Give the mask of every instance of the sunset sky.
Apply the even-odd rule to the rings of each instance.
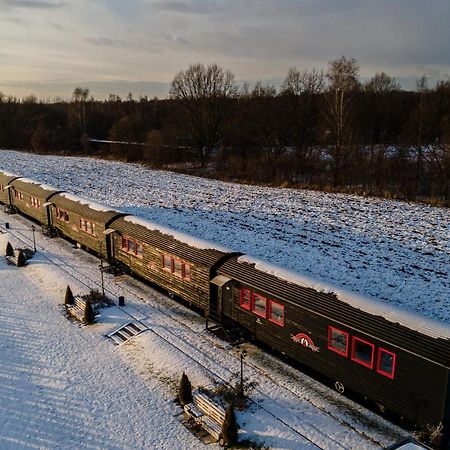
[[[425,73],[431,81],[450,78],[450,0],[438,0],[183,0],[0,0],[0,93],[22,97],[32,93],[41,98],[70,97],[75,86],[88,87],[96,98],[102,98],[113,92],[123,96],[131,92],[137,97],[143,95],[165,97],[170,81],[177,72],[196,62],[210,63],[215,62],[234,73],[237,80],[281,82],[289,67],[296,66],[299,70],[315,68],[326,69],[328,61],[343,55],[357,59],[361,66],[361,77],[371,77],[378,71],[385,71],[409,88],[414,86],[414,80]]]

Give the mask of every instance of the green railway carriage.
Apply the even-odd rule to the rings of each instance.
[[[223,321],[231,320],[246,329],[258,340],[332,380],[337,390],[343,393],[347,390],[363,395],[397,415],[424,427],[443,428],[443,442],[447,442],[450,430],[450,327],[446,324],[389,306],[373,299],[355,295],[310,278],[296,274],[246,256],[228,259],[217,271],[221,280],[218,302],[221,306]]]
[[[58,230],[59,233],[80,246],[89,250],[100,256],[106,256],[106,247],[107,237],[104,232],[108,225],[113,219],[124,215],[123,213],[116,211],[109,207],[101,205],[87,199],[67,193],[63,192],[54,195],[50,198],[51,206],[51,215],[52,227]]]
[[[11,182],[19,177],[10,173],[4,171],[0,171],[0,203],[8,207],[11,205],[11,189],[9,186]]]
[[[142,220],[132,216],[116,218],[109,225],[110,247],[110,258],[125,266],[134,273],[167,290],[170,294],[174,294],[204,311],[206,316],[215,321],[215,311],[210,309],[211,299],[210,278],[221,261],[230,256],[227,250],[202,240],[196,239],[175,231],[167,229],[150,221]]]
[[[11,202],[12,206],[21,211],[25,215],[40,223],[45,227],[49,226],[50,218],[50,213],[48,201],[55,193],[60,192],[56,188],[42,184],[38,182],[24,178],[16,178],[9,183],[12,187],[10,188]]]

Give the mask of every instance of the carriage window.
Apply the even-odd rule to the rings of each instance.
[[[191,272],[190,265],[186,263],[184,263],[183,270],[183,278],[187,280],[190,280],[191,278]]]
[[[41,204],[40,200],[38,198],[31,196],[30,197],[30,201],[32,206],[36,208],[40,208]]]
[[[328,348],[333,351],[343,356],[348,357],[348,350],[349,334],[336,328],[329,326],[328,329]]]
[[[163,269],[172,271],[172,259],[169,255],[163,254],[163,259],[162,257],[163,265]]]
[[[269,302],[269,320],[279,325],[284,326],[284,305],[281,304],[271,300]]]
[[[1,182],[0,185],[0,192],[4,192],[5,188],[4,190],[4,186]]]
[[[140,258],[143,258],[143,249],[141,244],[137,242],[136,243],[136,248],[135,246],[136,252],[135,251],[136,255]]]
[[[243,288],[241,288],[240,297],[240,306],[245,309],[250,310],[251,304],[251,291],[247,289]]]
[[[182,263],[180,260],[176,259],[174,259],[174,268],[173,273],[177,276],[182,277]]]
[[[358,363],[363,365],[371,369],[373,368],[374,352],[374,345],[363,340],[359,338],[353,337],[352,342],[352,352],[351,359]]]
[[[377,372],[389,378],[394,379],[395,367],[396,355],[393,353],[383,349],[379,347],[378,351]]]
[[[19,190],[16,189],[15,192],[15,198],[22,200],[23,200],[24,196],[23,198],[23,193]]]
[[[253,294],[253,306],[252,311],[256,314],[265,318],[266,316],[267,303],[267,299],[266,298],[262,296],[257,294]]]
[[[63,221],[68,222],[69,220],[69,216],[68,212],[59,208],[56,208],[56,218]]]

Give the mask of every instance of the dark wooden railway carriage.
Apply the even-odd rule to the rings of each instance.
[[[11,196],[11,188],[7,186],[9,186],[10,182],[20,177],[17,176],[9,173],[8,172],[0,171],[0,201],[3,205],[10,206],[12,200],[10,196]]]
[[[108,225],[113,219],[125,215],[106,206],[101,205],[81,197],[66,193],[57,193],[50,198],[51,204],[51,213],[52,227],[57,229],[60,234],[83,247],[101,256],[106,256],[106,247],[107,237],[104,232]]]
[[[16,178],[10,182],[11,189],[11,204],[25,215],[40,223],[45,227],[48,226],[50,219],[50,211],[48,201],[53,195],[60,191],[53,187],[45,185],[35,181],[24,178]]]
[[[342,392],[346,389],[364,395],[398,415],[422,426],[443,426],[447,434],[450,426],[450,395],[449,378],[450,356],[450,327],[399,310],[395,313],[389,305],[381,305],[376,301],[354,296],[338,295],[310,287],[313,281],[245,257],[235,257],[225,262],[218,271],[220,288],[218,300],[222,305],[224,320],[230,319],[244,327],[258,340],[274,348],[336,382],[335,387]]]
[[[211,294],[209,281],[212,274],[220,262],[230,256],[224,249],[207,242],[184,235],[151,222],[139,219],[133,216],[125,216],[112,221],[109,226],[111,241],[110,258],[123,264],[134,273],[165,289],[170,293],[174,294],[204,311],[206,316],[214,320],[217,314]]]

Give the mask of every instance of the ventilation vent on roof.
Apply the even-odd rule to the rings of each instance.
[[[131,322],[122,326],[113,332],[106,336],[110,338],[118,345],[122,344],[130,339],[135,336],[147,330],[148,328],[144,326],[144,325],[140,323]]]

